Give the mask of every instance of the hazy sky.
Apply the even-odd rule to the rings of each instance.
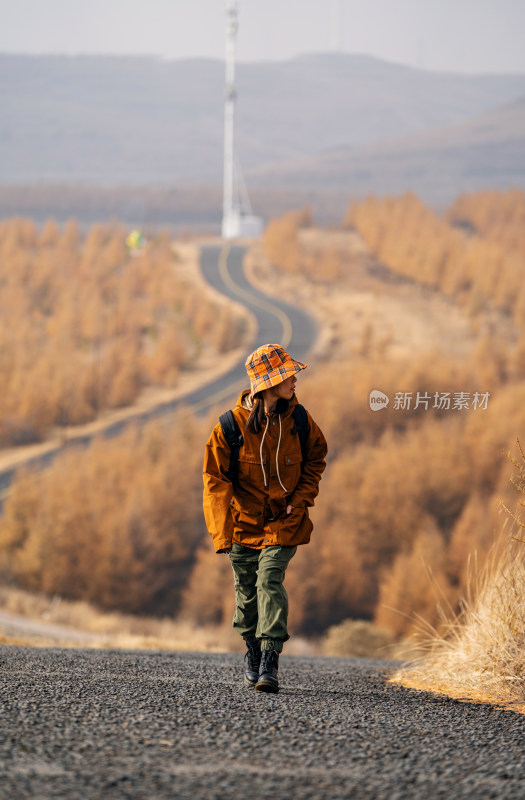
[[[240,24],[238,39],[238,57],[245,61],[286,59],[302,53],[338,49],[354,53],[366,53],[388,60],[431,69],[474,73],[485,72],[525,72],[525,0],[239,0]],[[202,56],[222,58],[224,51],[224,20],[225,0],[53,0],[0,0],[0,51],[26,53],[91,53],[148,54],[171,58]]]

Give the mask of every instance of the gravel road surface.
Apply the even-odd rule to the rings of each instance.
[[[233,798],[291,800],[438,798],[521,798],[525,796],[524,716],[492,707],[458,702],[386,684],[385,661],[286,656],[281,658],[281,693],[267,696],[242,686],[242,656],[236,654],[48,649],[0,646],[1,701],[0,746],[0,799],[7,800],[62,798],[110,800],[114,798],[224,800]]]

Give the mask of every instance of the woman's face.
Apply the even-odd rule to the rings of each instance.
[[[270,408],[280,398],[290,401],[295,392],[295,388],[297,381],[297,375],[294,374],[279,384],[265,391],[265,395],[266,405],[269,401]]]
[[[275,387],[272,387],[277,391],[277,396],[289,400],[294,396],[297,380],[297,376],[298,375],[294,374],[279,384]]]

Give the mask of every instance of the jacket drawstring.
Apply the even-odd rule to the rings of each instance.
[[[281,440],[282,428],[281,421],[281,417],[279,414],[279,436],[276,454],[276,460],[277,476],[281,487],[286,494],[288,491],[282,482],[280,477],[278,459]]]
[[[282,429],[281,416],[278,414],[279,422],[279,436],[276,453],[276,466],[277,476],[281,487],[286,494],[288,492],[281,479],[279,469],[279,464],[278,462],[280,446],[282,435]],[[268,486],[267,482],[262,451],[265,437],[268,430],[270,418],[268,415],[266,421],[266,426],[261,440],[260,449],[260,461],[263,474],[264,484],[265,488]]]
[[[260,449],[260,461],[263,474],[264,486],[267,487],[266,473],[265,472],[263,457],[262,453],[264,440],[269,426],[269,416],[267,416],[266,421],[266,426],[261,440]]]

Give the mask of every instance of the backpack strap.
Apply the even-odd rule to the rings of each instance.
[[[232,410],[228,410],[220,416],[219,421],[225,437],[230,448],[230,461],[227,476],[232,483],[236,483],[238,475],[239,450],[243,443],[243,437],[234,416]]]
[[[293,410],[293,415],[295,426],[293,431],[298,433],[300,442],[303,464],[306,459],[307,453],[307,442],[309,434],[309,422],[307,412],[303,405],[298,403]]]

